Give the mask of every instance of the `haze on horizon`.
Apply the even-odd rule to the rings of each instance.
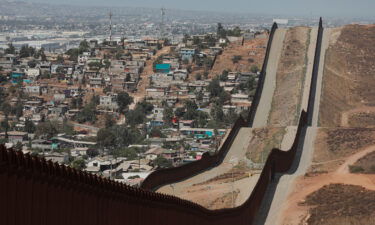
[[[374,17],[373,10],[375,7],[375,0],[236,0],[232,1],[224,0],[191,0],[187,1],[175,0],[118,0],[63,0],[23,0],[27,2],[37,2],[59,4],[86,5],[95,6],[122,7],[147,7],[158,8],[163,7],[168,8],[192,10],[215,11],[237,13],[252,13],[273,14],[291,16],[316,16],[361,17]]]

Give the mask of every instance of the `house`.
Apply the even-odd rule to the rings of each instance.
[[[188,73],[186,69],[182,69],[184,70],[176,70],[173,72],[173,76],[175,80],[186,80],[188,76]]]
[[[187,60],[192,61],[193,58],[196,52],[196,50],[195,49],[183,48],[180,51],[180,55],[182,60]]]
[[[71,154],[71,156],[75,157],[79,156],[83,156],[87,155],[87,151],[90,149],[86,147],[78,147],[70,150]]]
[[[42,86],[38,85],[32,86],[30,85],[25,87],[25,92],[29,94],[39,95],[43,94],[47,94],[48,92],[48,86]]]
[[[106,108],[111,110],[115,110],[118,109],[117,96],[117,94],[110,94],[108,95],[100,96],[99,102],[99,106],[102,108]]]
[[[69,163],[69,155],[65,153],[66,154],[62,153],[51,153],[53,154],[44,155],[44,157],[47,161],[52,160],[50,161],[56,162],[60,164],[65,164]]]
[[[219,44],[226,44],[227,42],[228,41],[224,38],[220,38],[219,40]]]
[[[182,135],[188,136],[192,135],[193,137],[197,139],[206,138],[210,138],[214,136],[215,135],[214,130],[215,129],[201,128],[180,128],[180,131]]]
[[[18,142],[22,143],[22,142],[27,140],[27,134],[26,132],[14,131],[10,131],[6,134],[8,134],[8,142],[15,144],[20,143]],[[5,139],[6,135],[5,136],[5,132],[1,133],[0,132],[0,137],[1,139]]]
[[[241,72],[243,73],[240,73],[237,79],[237,82],[242,83],[247,83],[251,78],[252,77],[256,78],[257,77],[259,76],[255,73],[247,73]]]
[[[103,78],[99,76],[91,76],[90,78],[89,76],[89,81],[90,87],[99,88],[103,86]]]
[[[145,158],[148,160],[154,160],[158,157],[161,156],[166,149],[159,147],[156,147],[152,148],[145,152]]]
[[[40,69],[38,68],[29,68],[26,70],[26,74],[29,79],[36,80],[39,75],[40,77],[41,72],[40,74]]]
[[[148,97],[152,97],[152,98],[156,97],[154,98],[163,97],[165,94],[165,90],[160,88],[159,89],[153,88],[150,88],[146,89],[147,98]]]
[[[192,128],[194,125],[194,120],[180,120],[179,122],[179,126],[180,130],[182,128]]]
[[[246,94],[232,94],[231,97],[232,104],[233,103],[248,102],[249,102],[249,96]]]
[[[51,141],[38,139],[37,140],[33,140],[31,143],[31,148],[34,149],[39,149],[45,151],[49,151],[53,150],[53,146]]]
[[[156,64],[155,67],[156,72],[159,73],[169,73],[171,70],[171,65],[169,64]]]
[[[239,74],[238,72],[229,72],[227,78],[229,82],[235,82],[237,77]]]

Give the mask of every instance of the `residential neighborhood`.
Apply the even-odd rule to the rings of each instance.
[[[83,39],[76,48],[72,48],[63,53],[55,53],[25,45],[17,48],[10,42],[5,49],[0,50],[0,122],[0,142],[14,148],[33,155],[43,156],[49,160],[133,185],[137,185],[154,170],[177,166],[201,159],[205,152],[213,153],[217,151],[234,122],[240,116],[246,116],[250,108],[257,83],[261,61],[252,59],[256,54],[261,59],[265,50],[267,31],[250,34],[239,29],[227,30],[219,23],[217,32],[198,35],[186,35],[179,43],[173,43],[166,38],[148,38],[112,40],[112,36],[103,41]],[[231,66],[219,73],[215,72],[215,62],[230,49],[242,47],[246,43],[258,43],[255,48],[253,44],[245,55],[234,55],[226,62]],[[244,69],[242,62],[251,65]],[[242,68],[237,71],[230,68]]]

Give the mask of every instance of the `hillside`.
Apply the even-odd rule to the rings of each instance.
[[[375,72],[375,55],[373,54],[375,50],[375,26],[368,26],[350,25],[335,30],[332,36],[330,46],[327,52],[324,70],[323,85],[323,91],[320,112],[320,126],[325,127],[337,126],[352,127],[375,127],[375,90],[373,87],[375,84],[375,80],[373,76]]]
[[[375,152],[375,92],[372,87],[375,83],[373,75],[375,71],[375,26],[348,25],[344,27],[332,29],[328,31],[329,45],[325,57],[325,61],[320,63],[323,69],[322,89],[319,113],[319,125],[314,143],[314,148],[312,164],[307,173],[296,180],[294,184],[294,189],[288,197],[283,210],[283,218],[280,224],[287,225],[298,225],[302,224],[311,225],[321,224],[326,225],[339,225],[344,224],[363,225],[374,224],[375,180],[375,164],[373,160]]]
[[[227,46],[222,54],[218,56],[213,68],[210,72],[209,77],[211,78],[221,74],[224,70],[242,72],[249,72],[251,67],[255,64],[259,69],[262,66],[267,43],[268,37],[265,38],[262,37],[251,40],[245,41],[243,47],[240,42],[235,42],[231,43]],[[240,56],[241,58],[238,63],[234,63],[232,60],[234,56]]]
[[[285,126],[296,125],[298,121],[299,112],[301,108],[301,103],[307,67],[307,59],[308,49],[310,42],[310,36],[311,28],[305,27],[295,27],[288,30],[286,34],[280,60],[279,63],[276,76],[276,89],[273,97],[272,108],[269,117],[269,124],[277,124],[281,126]],[[296,115],[294,117],[289,115]]]

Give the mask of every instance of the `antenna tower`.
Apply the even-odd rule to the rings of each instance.
[[[111,11],[110,10],[109,17],[110,21],[110,25],[109,30],[110,32],[109,37],[111,43],[112,41],[112,17],[113,15]]]
[[[163,6],[161,9],[162,22],[161,20],[161,30],[160,28],[161,32],[161,38],[164,38],[164,26],[166,10]]]

